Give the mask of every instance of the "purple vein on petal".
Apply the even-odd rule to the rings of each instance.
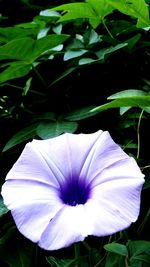
[[[118,166],[118,164],[128,162],[129,160],[129,158],[124,158],[120,159],[115,162],[113,162],[107,166],[106,166],[100,170],[101,171],[97,173],[90,182],[89,185],[90,187],[91,185],[91,189],[95,187],[96,186],[98,185],[93,183],[98,179],[99,179],[98,184],[100,184],[108,182],[115,180],[120,179],[120,176],[122,180],[123,179],[123,175],[121,173],[121,176],[118,171],[119,176],[118,174],[118,176],[112,176],[111,172],[110,171],[110,175],[109,175],[103,179],[102,175],[103,175],[104,172],[110,168]],[[126,175],[125,178],[126,179],[130,178],[130,176],[127,177]],[[101,180],[100,178],[101,175]]]
[[[61,185],[61,183],[59,177],[60,177],[64,180],[65,178],[63,174],[60,169],[54,161],[52,161],[50,157],[49,157],[48,161],[46,158],[47,158],[46,154],[45,157],[43,152],[42,154],[39,150],[40,157],[41,156],[47,165],[49,169],[50,169],[59,185],[60,187]],[[57,173],[55,171],[56,169]]]
[[[82,177],[88,178],[87,177],[87,176],[89,172],[90,166],[91,166],[94,155],[95,155],[96,145],[100,136],[98,134],[98,136],[95,141],[91,144],[91,146],[87,152],[85,156],[85,160],[80,171],[80,172],[79,176]],[[86,169],[86,174],[85,172],[83,176],[82,173],[83,172],[84,172],[85,165],[87,164],[88,162],[88,167]],[[102,136],[102,133],[101,134]]]

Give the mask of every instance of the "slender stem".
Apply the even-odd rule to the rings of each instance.
[[[5,85],[9,86],[13,88],[15,88],[20,90],[21,89],[22,91],[23,88],[22,87],[11,84],[7,83],[2,84],[4,85],[0,85],[0,87]]]
[[[106,30],[112,39],[114,39],[113,35],[112,35],[107,26],[103,18],[102,22]]]
[[[45,81],[41,75],[38,71],[34,66],[33,64],[32,67],[34,71],[38,77],[39,79],[46,88],[47,88],[47,85]]]
[[[143,114],[144,110],[142,110],[140,114],[137,128],[137,136],[138,142],[137,155],[137,159],[139,159],[140,149],[140,129],[141,121]]]
[[[143,170],[147,168],[150,168],[150,165],[145,165],[147,166],[141,167],[141,170]]]
[[[129,267],[128,262],[128,256],[126,256],[125,259],[125,267]]]
[[[91,247],[86,243],[88,242],[83,241],[82,243],[88,251],[91,251]]]
[[[101,265],[101,264],[106,257],[108,253],[106,252],[101,260],[97,262],[94,266],[95,267],[100,267]]]
[[[145,225],[148,221],[150,217],[150,208],[149,208],[145,217],[144,218],[144,219],[141,225],[139,226],[138,231],[139,234],[142,232]]]
[[[80,256],[80,252],[79,243],[75,243],[74,246],[75,258],[77,262],[76,265],[76,267],[80,267],[79,260]]]

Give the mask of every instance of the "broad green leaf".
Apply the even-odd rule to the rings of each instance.
[[[120,115],[122,115],[126,113],[127,111],[131,109],[131,107],[121,107],[120,110]]]
[[[127,97],[138,96],[145,96],[149,95],[145,92],[141,90],[133,89],[127,89],[129,90],[124,90],[116,93],[112,95],[107,98],[109,100],[121,98]]]
[[[4,262],[8,264],[7,266],[12,267],[27,267],[31,266],[32,259],[33,253],[33,249],[35,245],[27,240],[21,239],[19,235],[18,237],[17,230],[16,232],[14,228],[15,227],[11,228],[8,234],[10,237],[4,244],[0,245],[0,259]]]
[[[85,58],[80,59],[78,64],[81,65],[88,64],[92,64],[100,62],[102,62],[106,59],[107,59],[109,55],[110,55],[114,52],[127,46],[127,43],[122,43],[115,46],[112,46],[108,48],[104,48],[99,51],[95,53],[98,58],[99,59]]]
[[[111,0],[107,0],[109,4],[113,7],[117,9],[121,12],[125,14],[138,19],[137,26],[137,27],[142,28],[148,27],[150,26],[149,13],[148,7],[146,4],[145,0]]]
[[[63,79],[70,74],[75,70],[77,69],[74,67],[71,68],[67,69],[54,80],[49,86],[51,86]]]
[[[148,263],[149,265],[150,261],[150,255],[145,255],[147,254],[143,255],[142,254],[140,255],[135,256],[131,259],[133,260],[130,260],[131,265],[132,267],[132,262],[138,261]]]
[[[97,60],[95,60],[91,58],[83,58],[79,60],[79,65],[82,65],[95,63],[99,61],[100,60],[95,59]]]
[[[3,153],[4,152],[13,147],[16,145],[17,145],[25,141],[31,139],[29,138],[34,138],[34,137],[36,134],[36,129],[38,124],[36,123],[23,129],[19,131],[8,141],[3,149]]]
[[[0,244],[0,254],[1,252],[1,244],[3,247],[5,243],[10,240],[12,236],[16,230],[16,226],[10,224],[12,223],[8,222],[7,222],[4,227],[5,228],[6,228],[4,232],[4,229],[1,229],[2,235],[1,233]]]
[[[148,250],[150,250],[150,241],[143,240],[131,241],[132,240],[128,241],[127,246],[129,250],[129,252],[131,256],[131,258],[139,255],[147,251]]]
[[[37,39],[39,39],[45,37],[48,33],[48,32],[50,29],[50,27],[46,27],[42,29],[38,32]]]
[[[86,31],[84,35],[83,34],[84,43],[88,45],[91,45],[96,44],[102,41],[101,37],[97,34],[97,32],[92,29],[88,30],[90,31]]]
[[[8,211],[7,207],[4,205],[3,200],[0,196],[0,217],[7,213]]]
[[[41,16],[52,17],[54,16],[59,17],[60,16],[59,13],[48,9],[44,9],[46,10],[42,10],[40,13]]]
[[[52,8],[52,10],[61,11],[63,11],[62,15],[58,21],[61,22],[82,18],[88,18],[86,19],[93,18],[96,16],[96,15],[94,11],[91,6],[87,3],[80,3],[76,2],[78,3],[73,3],[61,5],[54,8]]]
[[[96,54],[98,58],[98,60],[104,60],[105,56],[114,52],[127,46],[127,43],[121,43],[119,44],[118,44],[115,46],[110,47],[99,50],[101,51],[96,52]]]
[[[17,27],[8,27],[0,28],[0,42],[2,42],[6,43],[14,39],[19,39],[23,37],[31,36],[36,37],[37,33],[38,33],[39,29],[38,25],[35,25],[34,28],[26,29],[21,28]]]
[[[108,253],[105,261],[105,267],[125,267],[124,262],[124,257],[114,253]]]
[[[128,90],[124,90],[116,93],[112,95],[107,98],[109,100],[120,98],[128,97],[137,96],[145,96],[148,94],[144,92],[145,91],[134,89],[130,89]],[[122,115],[132,107],[126,106],[125,107],[121,107],[120,110],[120,115]]]
[[[126,256],[128,255],[128,251],[126,246],[125,245],[113,242],[114,243],[107,244],[104,246],[105,250],[106,250],[110,252],[115,253],[119,255]]]
[[[78,124],[76,122],[60,121],[59,120],[55,122],[43,122],[39,124],[36,131],[38,136],[43,139],[46,139],[54,137],[66,132],[72,133],[75,132],[78,126]]]
[[[148,113],[150,113],[150,107],[142,107],[144,110],[145,111]]]
[[[150,96],[134,96],[130,97],[118,98],[110,102],[95,108],[90,111],[93,112],[106,110],[112,108],[127,107],[131,106],[132,107],[145,107],[150,106]]]
[[[94,109],[94,107],[92,106],[88,106],[90,107],[86,107],[79,109],[75,110],[66,114],[64,118],[70,121],[77,121],[88,118],[92,116],[93,116],[99,112],[92,112],[90,111]]]
[[[39,121],[47,120],[56,121],[56,116],[54,112],[45,112],[43,113],[39,114],[41,115],[35,115],[33,121],[38,121],[41,120]]]
[[[94,20],[94,18],[90,18],[90,23],[94,28],[98,26],[100,22],[102,22],[105,16],[106,16],[111,13],[114,9],[114,7],[113,6],[109,4],[107,0],[99,0],[101,1],[95,0],[87,0],[87,3],[89,3],[95,12],[97,16],[97,19],[96,16]]]
[[[33,39],[28,37],[15,40],[11,41],[5,45],[1,46],[0,49],[0,59],[14,59],[28,62],[28,63],[32,64],[34,61],[36,59],[44,53],[60,44],[70,37],[67,35],[63,35],[51,34],[53,35],[48,35],[44,37],[37,40],[33,40]]]
[[[7,67],[4,71],[0,73],[0,83],[2,83],[8,80],[9,80],[21,77],[26,75],[31,69],[32,68],[31,65],[23,61],[19,61],[15,62],[8,63],[9,67]]]
[[[77,260],[75,259],[65,259],[65,260],[52,257],[53,256],[50,256],[46,257],[47,262],[49,263],[51,267],[75,267]]]
[[[86,53],[88,51],[84,49],[80,49],[76,51],[73,50],[69,50],[65,52],[64,57],[64,61],[66,61],[73,58],[79,57]]]
[[[142,35],[140,34],[136,34],[136,35],[129,39],[125,41],[128,45],[128,48],[131,53],[133,48],[134,47],[139,40],[140,40]]]
[[[89,19],[90,24],[95,28],[98,26],[105,16],[109,14],[113,11],[114,7],[108,3],[107,4],[107,0],[98,1],[96,0],[88,0],[84,3],[78,3],[80,2],[75,3],[65,4],[52,9],[53,10],[59,11],[63,11],[62,15],[58,21],[60,22],[64,22],[65,21],[79,19],[79,18],[84,19],[84,18]]]

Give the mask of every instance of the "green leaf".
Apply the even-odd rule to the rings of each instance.
[[[51,86],[63,79],[70,74],[75,70],[77,69],[74,67],[70,67],[72,68],[67,69],[54,80],[49,86]]]
[[[7,207],[4,205],[3,200],[0,196],[0,217],[7,213],[8,211]]]
[[[51,10],[62,11],[63,11],[62,15],[58,21],[59,22],[63,22],[78,19],[89,19],[90,23],[94,28],[97,27],[100,22],[101,18],[99,16],[90,4],[88,2],[86,3],[75,3],[65,4],[54,8]]]
[[[59,19],[59,23],[60,22],[71,20],[82,18],[93,18],[95,17],[95,13],[92,8],[88,3],[68,3],[70,4],[66,4],[58,6],[54,8],[52,8],[52,10],[61,11],[63,11],[62,17]]]
[[[92,29],[88,30],[87,30],[83,36],[84,43],[87,45],[91,45],[96,44],[102,42],[102,41],[101,37],[97,34],[97,32]]]
[[[143,0],[126,0],[128,1],[122,0],[108,0],[108,3],[113,7],[117,9],[121,12],[125,14],[138,19],[137,26],[137,27],[142,28],[148,27],[150,26],[149,13],[148,6],[147,6],[145,1]]]
[[[116,93],[112,95],[107,98],[109,100],[121,98],[127,97],[138,96],[145,96],[149,95],[145,92],[141,90],[134,89],[130,89],[128,90],[124,90]],[[121,107],[120,110],[120,115],[122,115],[132,107],[128,106],[124,106],[126,107]]]
[[[127,43],[122,43],[118,44],[115,46],[110,47],[99,50],[101,51],[96,52],[96,54],[99,60],[104,60],[105,56],[114,52],[127,46]]]
[[[94,18],[90,18],[90,23],[94,28],[98,26],[100,23],[101,22],[103,21],[104,17],[111,13],[114,9],[114,7],[111,7],[113,6],[109,4],[107,0],[99,0],[101,1],[95,0],[87,0],[87,3],[89,3],[95,12],[97,16],[97,18],[96,16],[94,20]]]
[[[24,29],[17,27],[7,27],[1,28],[0,26],[0,42],[2,42],[6,43],[14,39],[30,36],[36,36],[39,30],[39,26],[37,25],[35,25],[34,28],[30,29]]]
[[[107,244],[104,246],[105,250],[106,250],[110,252],[115,253],[119,255],[126,256],[128,255],[128,251],[126,246],[125,245],[113,242],[114,243]]]
[[[87,107],[86,107],[79,109],[73,111],[66,114],[64,118],[67,120],[72,121],[77,121],[88,118],[92,116],[93,116],[99,112],[91,112],[92,109],[94,109],[94,106],[89,106]]]
[[[27,62],[20,61],[18,62],[12,62],[8,64],[10,66],[2,72],[0,74],[0,83],[2,83],[8,80],[15,79],[15,78],[19,78],[28,74],[28,73],[31,69],[32,68],[31,65],[26,63]]]
[[[126,97],[141,96],[145,96],[149,95],[145,92],[141,90],[133,89],[127,89],[129,90],[124,90],[116,93],[108,97],[107,99],[111,100],[114,99],[122,98]]]
[[[134,257],[133,257],[131,261],[130,259],[131,265],[132,267],[132,262],[138,261],[148,263],[149,265],[150,261],[150,255],[138,255]]]
[[[75,259],[66,259],[64,260],[52,257],[53,256],[50,256],[46,257],[47,262],[49,263],[51,267],[75,267],[76,264],[74,264],[78,261]]]
[[[65,4],[54,8],[51,10],[62,11],[63,11],[62,15],[58,21],[61,22],[78,19],[89,19],[90,24],[95,28],[99,25],[105,16],[109,14],[113,11],[114,7],[107,2],[107,0],[103,0],[99,1],[95,0],[88,0],[84,3],[75,3]]]
[[[27,267],[31,266],[32,257],[34,245],[30,242],[27,240],[22,239],[18,236],[13,226],[13,228],[9,230],[11,230],[11,233],[8,229],[9,233],[7,235],[7,237],[10,237],[8,236],[9,234],[11,238],[6,238],[5,243],[0,244],[0,259],[4,262],[8,264],[8,266],[13,267]]]
[[[150,96],[133,96],[131,97],[126,97],[118,98],[110,102],[95,108],[92,110],[90,111],[93,112],[106,110],[112,108],[127,107],[131,106],[132,107],[145,107],[150,106]]]
[[[71,133],[75,132],[78,126],[79,125],[75,122],[70,122],[58,120],[59,121],[53,122],[43,122],[38,125],[37,130],[37,134],[40,138],[45,139],[51,138],[57,136],[58,136],[63,133],[67,132]]]
[[[5,147],[4,147],[2,152],[4,152],[13,147],[29,139],[34,137],[36,134],[36,129],[38,124],[36,123],[34,124],[32,124],[32,125],[20,130],[20,131],[15,134],[6,144]]]
[[[65,51],[64,57],[64,61],[66,61],[73,58],[79,57],[86,53],[88,51],[84,49],[80,49],[76,51],[70,50],[69,49],[66,53]]]
[[[106,60],[110,54],[111,55],[114,52],[127,46],[127,43],[123,43],[119,44],[115,45],[117,46],[113,46],[106,48],[104,48],[99,51],[95,53],[98,58],[98,59],[87,58],[83,58],[79,60],[79,65],[89,64],[101,62],[105,62],[103,61]]]
[[[33,39],[28,37],[15,40],[11,41],[5,45],[4,45],[0,47],[0,59],[14,59],[18,60],[25,61],[30,64],[31,64],[39,57],[44,53],[62,43],[70,36],[67,35],[63,35],[51,34],[37,40],[33,40]]]
[[[128,45],[128,48],[131,53],[133,48],[141,38],[142,35],[140,34],[136,34],[136,35],[129,39],[125,41]]]
[[[141,240],[135,241],[130,241],[132,240],[128,241],[127,246],[129,250],[131,257],[131,258],[139,255],[145,252],[150,249],[150,241]]]
[[[81,66],[82,65],[95,63],[99,61],[100,60],[95,60],[91,58],[83,58],[79,60],[79,65]]]
[[[114,253],[108,253],[107,258],[106,256],[106,260],[105,267],[124,267],[124,257]]]
[[[31,76],[26,82],[26,83],[23,89],[23,95],[25,96],[28,92],[31,86],[32,78]]]
[[[120,115],[122,115],[126,113],[127,111],[131,109],[131,107],[121,107],[120,110]]]

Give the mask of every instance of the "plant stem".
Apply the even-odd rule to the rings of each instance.
[[[140,114],[137,128],[137,136],[138,142],[137,155],[137,159],[139,159],[140,149],[140,129],[141,121],[143,114],[144,110],[142,110]]]
[[[80,267],[79,259],[80,257],[80,252],[79,243],[75,243],[74,246],[75,258],[77,262],[76,265],[76,267]]]
[[[103,18],[102,21],[102,22],[106,30],[112,39],[114,39],[113,35],[112,35],[107,26]]]
[[[126,256],[125,259],[125,267],[129,267],[128,262],[128,256]]]
[[[88,251],[91,251],[91,247],[86,243],[88,242],[83,241],[82,243]]]
[[[37,253],[38,255],[38,247],[39,246],[35,245],[35,252],[34,263],[34,267],[37,267],[38,259],[37,260],[38,256]]]
[[[38,77],[40,81],[41,81],[45,88],[46,87],[47,89],[47,85],[45,81],[41,75],[34,66],[33,64],[32,67],[34,71]]]

